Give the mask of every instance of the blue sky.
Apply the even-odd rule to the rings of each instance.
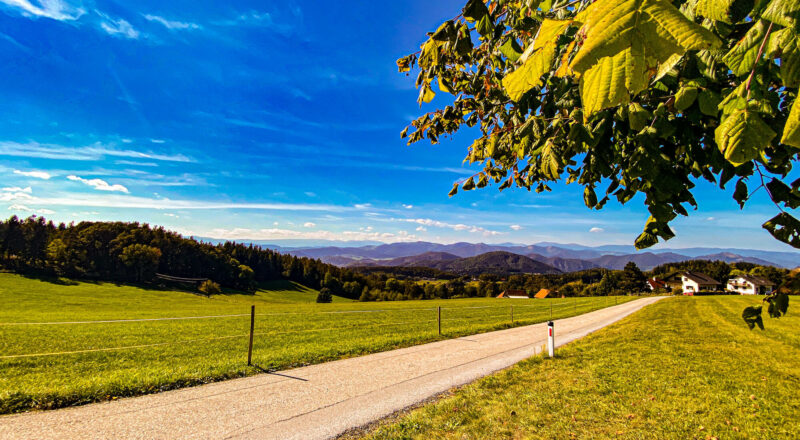
[[[447,197],[453,182],[473,173],[461,163],[475,132],[466,131],[435,146],[421,143],[408,148],[398,134],[415,115],[446,103],[442,97],[420,110],[412,78],[396,73],[395,59],[417,49],[425,33],[458,12],[464,1],[337,2],[297,1],[276,2],[0,0],[0,63],[4,67],[0,90],[0,212],[23,216],[39,214],[58,221],[99,220],[142,221],[202,237],[269,240],[454,241],[532,243],[542,241],[590,244],[631,244],[648,218],[641,199],[595,212],[583,207],[581,187],[557,185],[553,193],[538,195],[522,190],[498,191],[494,188]],[[716,246],[788,250],[759,227],[776,209],[761,194],[742,212],[727,194],[701,182],[696,193],[701,209],[673,224],[678,235],[667,247]]]

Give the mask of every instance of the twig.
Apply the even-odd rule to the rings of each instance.
[[[760,46],[757,57],[751,72],[748,79],[746,86],[747,94],[746,101],[749,101],[751,89],[751,84],[754,77],[756,68],[759,60],[760,61],[764,51],[767,41],[769,38],[773,25],[770,21],[770,24],[768,28],[764,38]]]

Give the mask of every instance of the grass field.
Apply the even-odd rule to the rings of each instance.
[[[766,331],[749,331],[740,317],[743,307],[757,303],[757,298],[727,297],[669,298],[648,307],[618,323],[559,350],[555,359],[534,358],[515,367],[467,386],[438,401],[386,422],[365,435],[369,439],[480,439],[497,438],[520,439],[606,439],[800,439],[800,315],[796,303],[789,307],[789,315],[778,320],[766,318]]]
[[[146,393],[258,373],[258,368],[246,367],[250,305],[256,305],[254,363],[262,369],[280,369],[391,349],[446,338],[510,327],[511,303],[514,307],[515,326],[549,320],[552,307],[553,318],[570,316],[622,302],[630,298],[593,298],[534,300],[465,299],[461,300],[360,303],[337,298],[333,304],[315,304],[316,291],[288,282],[270,284],[253,295],[235,294],[207,298],[188,293],[152,290],[105,283],[68,282],[57,284],[0,272],[0,413],[53,408]],[[442,306],[442,336],[437,335],[437,306]],[[147,319],[205,317],[201,319]]]

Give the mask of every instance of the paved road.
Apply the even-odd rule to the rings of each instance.
[[[16,439],[324,439],[334,437],[349,429],[359,427],[415,404],[437,394],[508,367],[541,351],[546,339],[546,323],[443,341],[270,374],[265,374],[168,392],[73,408],[0,417],[0,439]],[[662,298],[645,298],[575,317],[556,321],[555,325],[557,346],[568,343],[621,319]]]

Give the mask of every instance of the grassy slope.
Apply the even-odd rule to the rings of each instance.
[[[671,298],[658,303],[610,327],[561,349],[556,359],[535,358],[458,390],[450,396],[387,423],[366,435],[369,439],[610,438],[637,439],[800,438],[800,401],[797,394],[800,387],[800,319],[796,303],[794,313],[779,320],[767,319],[767,330],[750,332],[739,317],[743,308],[758,301],[752,298],[730,297]]]
[[[253,362],[264,368],[278,369],[390,349],[440,339],[436,332],[436,306],[442,306],[444,338],[509,327],[509,304],[515,304],[516,325],[539,322],[549,318],[549,307],[553,303],[555,317],[581,313],[613,303],[613,298],[511,302],[507,300],[481,299],[379,303],[360,303],[339,299],[332,304],[315,304],[316,291],[288,282],[274,283],[254,295],[234,294],[208,298],[188,293],[152,290],[106,283],[75,283],[60,285],[0,272],[0,393],[0,414],[35,408],[44,409],[157,391],[257,373],[257,369],[246,367],[247,334],[249,327],[249,316],[206,319],[54,325],[18,325],[28,323],[248,314],[251,303],[257,306]],[[39,353],[53,353],[145,345],[163,345],[106,351],[30,357],[7,357]]]

